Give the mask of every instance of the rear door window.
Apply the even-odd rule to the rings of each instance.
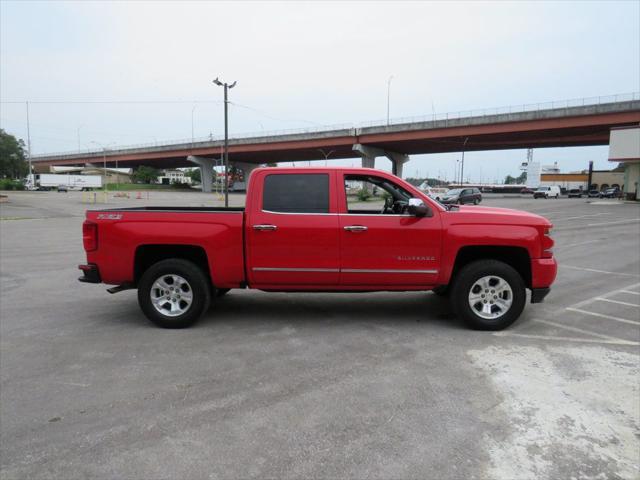
[[[265,177],[263,192],[263,211],[287,213],[329,213],[329,174],[270,174]]]

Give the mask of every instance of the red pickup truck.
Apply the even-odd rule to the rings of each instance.
[[[147,207],[88,211],[83,226],[83,241],[88,263],[80,266],[83,282],[112,284],[111,293],[137,287],[140,308],[151,321],[165,328],[182,328],[193,324],[218,297],[237,287],[284,292],[431,291],[450,298],[455,313],[474,328],[496,330],[512,324],[523,311],[529,290],[531,303],[542,302],[555,278],[558,267],[552,253],[551,224],[546,218],[522,211],[474,206],[443,206],[403,180],[379,170],[355,168],[260,168],[251,173],[245,208]]]

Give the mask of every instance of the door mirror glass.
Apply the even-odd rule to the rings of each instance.
[[[408,213],[417,217],[423,217],[427,215],[429,211],[428,208],[421,199],[415,198],[410,198],[408,202]]]

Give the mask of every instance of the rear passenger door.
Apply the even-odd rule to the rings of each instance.
[[[273,172],[267,171],[260,172],[255,185],[263,185],[252,196],[245,229],[247,256],[247,273],[252,286],[259,288],[303,289],[315,285],[336,285],[339,280],[339,253],[338,220],[335,203],[335,172],[323,170],[310,170],[304,173],[278,173],[275,168]]]

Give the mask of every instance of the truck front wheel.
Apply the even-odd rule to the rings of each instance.
[[[180,259],[168,259],[156,263],[147,269],[142,276],[138,286],[138,301],[143,312],[153,323],[164,328],[183,328],[191,326],[209,306],[211,299],[210,291],[207,278],[203,271],[192,262]]]
[[[524,308],[526,300],[526,288],[523,280],[519,273],[512,267],[502,262],[494,260],[478,260],[463,267],[456,277],[451,296],[452,306],[456,314],[473,328],[483,330],[502,330],[517,320]]]

